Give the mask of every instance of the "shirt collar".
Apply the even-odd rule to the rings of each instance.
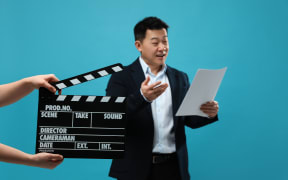
[[[139,58],[140,64],[145,75],[148,74],[152,76],[155,76],[151,71],[150,67],[148,66],[141,56]],[[164,66],[161,70],[157,75],[158,76],[162,75],[162,74],[166,73],[167,67],[167,66],[165,63]]]

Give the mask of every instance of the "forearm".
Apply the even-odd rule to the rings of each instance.
[[[2,107],[6,105],[8,105],[15,102],[32,92],[35,88],[29,79],[30,78],[25,78],[23,79],[18,81],[3,85],[0,85],[0,107]]]
[[[0,161],[11,163],[21,164],[25,165],[29,165],[29,166],[33,165],[33,162],[32,155],[28,154],[16,149],[6,145],[2,144],[0,144]]]
[[[11,163],[19,164],[37,167],[50,169],[54,169],[57,166],[63,161],[63,156],[58,154],[43,153],[33,154],[35,155],[28,154],[14,148],[1,144],[0,145],[0,161]]]

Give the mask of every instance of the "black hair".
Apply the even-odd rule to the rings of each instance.
[[[134,29],[134,33],[135,41],[138,40],[142,41],[145,38],[146,32],[148,29],[151,30],[155,30],[166,29],[166,30],[168,34],[168,29],[169,27],[165,22],[160,19],[156,17],[146,17],[135,25]]]

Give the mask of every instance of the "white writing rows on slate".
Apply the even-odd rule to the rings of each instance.
[[[99,145],[99,149],[88,149],[88,143],[86,142],[76,142],[75,139],[75,135],[88,136],[125,136],[123,135],[101,135],[81,134],[77,134],[61,135],[67,133],[67,128],[59,127],[60,128],[45,127],[41,126],[40,129],[40,148],[38,149],[46,149],[45,152],[48,152],[47,148],[52,150],[53,149],[62,149],[60,148],[53,148],[53,142],[63,142],[61,141],[70,142],[75,142],[75,151],[76,149],[99,150],[112,150],[111,145],[112,143],[115,144],[123,144],[122,142],[89,142],[89,144],[92,143],[98,143]],[[122,114],[124,113],[118,113],[96,112],[78,112],[72,111],[71,107],[68,105],[47,105],[46,104],[44,112],[42,109],[41,113],[41,117],[46,118],[57,118],[57,113],[60,112],[69,112],[75,114],[76,118],[85,119],[87,119],[89,113],[93,114],[94,113],[104,113],[104,119],[122,119]],[[109,129],[125,129],[123,128],[108,128]],[[96,129],[100,129],[98,126]],[[92,121],[92,117],[91,115],[91,119]],[[94,127],[90,127],[88,128],[92,128]],[[102,128],[102,129],[106,129],[106,128]],[[123,150],[119,150],[117,151],[121,151]]]

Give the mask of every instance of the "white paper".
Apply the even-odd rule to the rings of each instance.
[[[176,114],[176,116],[186,116],[195,115],[207,117],[209,116],[200,110],[200,106],[206,102],[214,100],[215,97],[222,80],[227,69],[227,67],[225,67],[225,68],[217,70],[213,70],[199,69],[196,74],[192,83],[183,101]]]

